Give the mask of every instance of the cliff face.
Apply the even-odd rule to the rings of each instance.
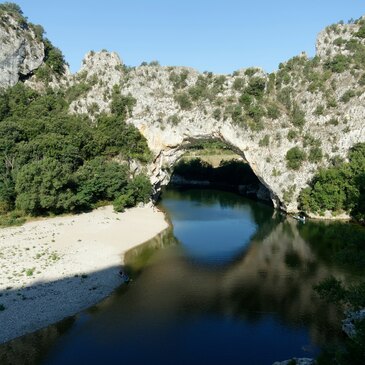
[[[163,67],[155,63],[134,68],[124,66],[118,55],[104,51],[87,53],[82,68],[76,75],[66,75],[60,84],[67,90],[78,91],[70,107],[71,113],[87,113],[94,120],[100,112],[109,113],[114,90],[119,90],[122,95],[132,95],[136,100],[136,104],[127,122],[135,125],[146,138],[155,157],[148,170],[156,190],[168,183],[173,165],[184,153],[189,144],[197,140],[215,138],[223,141],[248,162],[260,180],[270,190],[273,203],[289,212],[298,211],[298,195],[321,167],[326,167],[335,159],[346,159],[348,151],[354,144],[365,141],[364,121],[365,117],[365,22],[361,18],[357,23],[332,25],[320,33],[317,40],[317,55],[313,60],[302,54],[280,65],[277,72],[270,74],[256,68],[236,71],[231,75],[202,74],[193,69],[184,67]],[[25,72],[40,63],[42,46],[36,43],[30,31],[22,30],[29,33],[34,42],[23,41],[11,31],[7,31],[8,56],[6,65],[17,65],[18,69],[8,67],[8,81],[1,81],[8,86],[18,81],[18,72]],[[288,157],[286,153],[295,147],[300,150],[301,156]],[[24,60],[17,55],[21,46],[28,47]]]
[[[309,60],[304,53],[281,65],[276,73],[268,74],[259,69],[240,70],[232,75],[221,75],[201,74],[191,68],[177,67],[163,67],[153,64],[130,69],[117,62],[116,55],[105,52],[90,54],[85,58],[82,73],[86,80],[96,76],[99,80],[88,93],[75,101],[72,108],[72,112],[86,112],[96,105],[98,110],[108,112],[112,86],[117,85],[123,95],[130,94],[138,101],[128,122],[134,124],[146,138],[156,158],[149,168],[152,181],[157,188],[168,183],[172,166],[184,153],[188,145],[196,140],[216,138],[225,142],[248,162],[261,181],[270,190],[273,203],[290,212],[297,212],[299,193],[308,183],[320,167],[328,166],[332,159],[346,158],[348,151],[354,144],[365,141],[365,131],[363,122],[365,115],[363,76],[364,70],[351,61],[357,54],[357,47],[362,47],[365,40],[354,35],[360,30],[361,24],[348,24],[329,27],[319,34],[317,41],[317,57]],[[288,166],[287,152],[294,147],[300,148],[307,157],[296,170]],[[264,90],[253,88],[258,80],[263,82]],[[107,67],[109,58],[113,60],[113,67]]]
[[[0,88],[4,88],[12,86],[18,82],[20,78],[25,78],[30,75],[33,71],[40,67],[44,58],[44,47],[43,42],[38,39],[34,31],[29,27],[27,23],[9,14],[4,13],[0,13]]]

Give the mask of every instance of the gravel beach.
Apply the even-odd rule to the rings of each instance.
[[[0,229],[0,343],[6,342],[14,338],[41,328],[87,308],[109,295],[121,282],[118,272],[123,262],[124,252],[150,239],[168,227],[164,214],[151,205],[133,208],[123,213],[115,213],[111,206],[103,207],[89,213],[45,219],[27,223],[22,226]]]

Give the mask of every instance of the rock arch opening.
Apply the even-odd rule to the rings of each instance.
[[[278,200],[262,180],[258,177],[241,151],[220,138],[190,138],[177,147],[172,154],[174,158],[169,160],[170,166],[163,166],[162,169],[168,177],[162,184],[155,187],[160,191],[162,185],[170,185],[182,187],[188,187],[211,188],[232,191],[252,199],[262,201],[271,206],[278,207]]]

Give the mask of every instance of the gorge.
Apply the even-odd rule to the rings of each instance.
[[[1,12],[0,43],[7,45],[0,50],[0,86],[6,88],[22,80],[33,89],[43,92],[49,87],[74,95],[69,108],[70,113],[88,114],[93,121],[101,114],[110,112],[113,95],[133,98],[135,105],[126,115],[126,122],[135,126],[146,139],[153,156],[145,168],[132,163],[135,170],[146,169],[156,193],[169,181],[172,168],[190,144],[197,140],[216,139],[224,142],[247,161],[261,182],[270,192],[273,205],[291,213],[298,212],[298,197],[301,190],[306,187],[319,169],[331,165],[332,161],[342,159],[346,160],[349,149],[358,143],[365,142],[365,135],[363,121],[365,115],[363,65],[362,57],[365,45],[363,17],[354,23],[330,25],[317,36],[316,55],[312,60],[303,53],[278,66],[279,70],[270,74],[258,68],[241,69],[230,75],[215,75],[209,72],[201,73],[186,67],[162,67],[156,61],[136,67],[125,66],[117,54],[103,50],[99,52],[90,51],[85,57],[80,71],[72,75],[65,64],[59,67],[52,66],[49,61],[57,52],[50,48],[39,27],[27,23],[22,16]],[[298,163],[290,164],[290,151],[297,154]],[[348,212],[342,211],[342,217],[348,217]],[[332,212],[324,212],[328,219]]]

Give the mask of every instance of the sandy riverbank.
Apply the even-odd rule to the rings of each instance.
[[[150,239],[168,227],[163,214],[151,206],[129,209],[124,213],[114,213],[112,207],[104,207],[89,213],[30,222],[20,227],[0,229],[0,343],[41,328],[78,312],[96,303],[108,295],[121,284],[121,280],[117,274],[123,261],[123,254],[128,250]]]

